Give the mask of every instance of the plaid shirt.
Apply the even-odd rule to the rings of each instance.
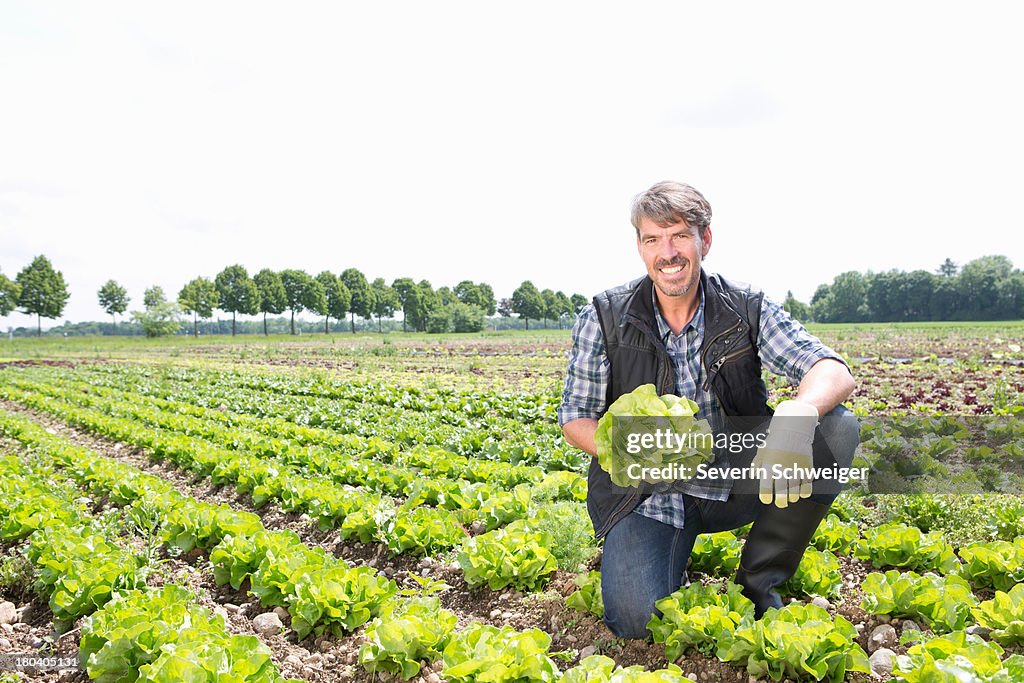
[[[579,418],[598,418],[604,413],[610,370],[599,319],[593,305],[589,304],[581,310],[573,329],[573,343],[558,416],[560,426]],[[798,385],[808,370],[821,359],[833,358],[845,363],[841,357],[806,330],[777,304],[763,296],[757,346],[762,365],[775,374],[787,377],[792,384]],[[701,286],[696,313],[679,334],[674,334],[662,315],[654,293],[657,324],[660,336],[673,363],[677,395],[692,398],[699,406],[698,415],[708,420],[715,433],[724,428],[724,414],[714,393],[701,389],[706,375],[700,363],[700,354],[704,333],[704,296]],[[684,528],[683,500],[679,493],[662,493],[651,496],[638,505],[636,512],[679,528]],[[709,479],[685,483],[684,493],[697,497],[724,501],[729,497],[731,481]]]

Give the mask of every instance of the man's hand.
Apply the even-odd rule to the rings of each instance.
[[[752,463],[755,468],[765,468],[766,474],[760,481],[759,499],[765,505],[774,502],[777,507],[784,508],[790,503],[810,496],[812,491],[812,481],[791,471],[792,477],[775,478],[773,470],[777,465],[784,469],[800,468],[808,471],[813,465],[812,445],[819,412],[814,406],[804,402],[789,400],[779,404],[771,421],[764,446],[759,449]]]

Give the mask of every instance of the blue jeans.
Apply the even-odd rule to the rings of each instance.
[[[724,502],[683,495],[685,528],[680,529],[633,512],[614,525],[605,538],[601,570],[606,624],[617,637],[644,638],[648,636],[646,625],[655,611],[655,603],[678,589],[684,581],[686,567],[697,536],[702,533],[711,533],[738,528],[755,521],[763,506],[756,495],[733,494]],[[839,406],[822,420],[815,441],[815,465],[821,465],[818,456],[825,448],[840,467],[849,467],[859,441],[859,425],[846,406]],[[810,499],[829,506],[839,493],[813,493]]]

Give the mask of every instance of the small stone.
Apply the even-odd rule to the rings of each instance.
[[[568,633],[565,637],[566,642],[573,643],[577,643],[578,639],[575,635],[569,634]]]
[[[895,628],[889,624],[883,624],[876,627],[872,632],[869,638],[868,645],[869,652],[874,652],[879,649],[886,648],[890,649],[898,644],[898,637]]]
[[[4,624],[0,624],[0,631],[2,631],[9,634],[14,632],[14,628],[12,624],[2,623]]]
[[[33,636],[28,639],[29,646],[33,648],[37,648],[37,649],[41,647],[45,644],[44,640],[36,636]]]
[[[0,603],[0,624],[13,624],[20,620],[18,618],[17,610],[14,604],[8,601]]]
[[[290,654],[285,659],[285,663],[295,668],[301,668],[303,665],[302,660],[294,654]]]
[[[909,619],[905,619],[901,624],[901,634],[905,634],[909,631],[921,631],[920,626],[914,621]]]
[[[31,630],[31,626],[28,624],[23,622],[13,624],[13,630],[20,632],[28,632]]]
[[[12,647],[11,641],[6,638],[0,638],[0,650],[4,650],[8,649]]]
[[[857,632],[862,632],[866,626],[862,623],[857,623],[855,626],[855,630],[859,631]]]
[[[490,618],[495,619],[500,618],[502,613],[500,609],[493,609],[490,613]]]
[[[869,658],[869,662],[872,672],[887,679],[891,676],[895,652],[887,648],[880,648],[873,653]]]
[[[323,657],[320,653],[315,653],[310,656],[307,660],[307,665],[313,667],[317,667],[321,665],[323,661]]]
[[[392,578],[394,574],[394,570],[390,567],[385,567],[382,572],[386,578]]]
[[[597,653],[597,648],[593,645],[588,645],[581,650],[578,657],[582,660]]]
[[[811,604],[812,604],[827,610],[831,608],[831,603],[825,598],[820,596],[816,596],[811,600]]]
[[[748,677],[748,683],[759,683],[759,679],[752,675]]]
[[[968,635],[974,635],[987,640],[993,629],[979,625],[973,625],[966,628],[965,631]]]
[[[231,603],[224,603],[223,606],[229,613],[236,614],[238,613],[240,608],[236,605]]]
[[[283,625],[278,615],[273,612],[267,612],[256,616],[253,620],[253,627],[260,635],[267,636],[277,634],[281,632]]]
[[[881,614],[876,616],[877,620],[880,624],[888,624],[891,620],[890,615],[886,614]]]
[[[439,676],[436,672],[432,671],[428,673],[423,677],[425,683],[440,683],[441,680]]]
[[[550,620],[549,625],[550,623],[550,628],[552,632],[558,632],[560,625],[560,621],[557,616],[558,615],[553,615]]]
[[[214,614],[219,616],[226,621],[228,620],[229,616],[228,611],[219,605],[213,608]]]
[[[299,521],[300,521],[304,523],[308,523],[312,521],[312,518],[306,513],[302,513],[299,517]]]
[[[509,620],[513,618],[514,617],[514,613],[510,611],[505,611],[501,613],[504,620]]]
[[[471,535],[475,536],[483,534],[486,530],[485,525],[480,520],[476,520],[471,523],[469,531]]]
[[[512,596],[513,595],[509,592],[503,592],[505,593],[501,593],[498,597],[499,602],[506,602],[510,600]]]
[[[282,606],[278,606],[273,609],[273,613],[277,615],[279,619],[283,620],[289,616],[288,610]]]

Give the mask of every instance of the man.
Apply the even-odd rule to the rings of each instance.
[[[753,458],[753,465],[767,472],[772,464],[849,467],[859,438],[858,423],[841,403],[855,388],[850,370],[843,360],[757,290],[704,272],[701,265],[712,245],[711,208],[700,192],[685,184],[662,181],[635,198],[631,218],[648,276],[601,294],[582,310],[573,329],[573,345],[558,419],[568,442],[596,457],[595,433],[598,419],[615,399],[643,384],[654,383],[660,394],[671,393],[693,399],[716,433],[743,418],[769,419],[768,393],[761,376],[762,366],[787,378],[798,388],[793,400],[781,403],[771,420],[766,441]],[[759,619],[767,609],[783,605],[775,588],[792,576],[814,532],[838,493],[801,478],[760,480],[757,496],[733,480],[691,479],[676,490],[651,493],[615,485],[593,457],[589,471],[588,507],[597,537],[603,537],[602,586],[606,623],[618,637],[645,638],[655,602],[680,587],[696,535],[732,529],[754,522],[744,546],[737,578]],[[716,449],[716,467],[730,456]]]

